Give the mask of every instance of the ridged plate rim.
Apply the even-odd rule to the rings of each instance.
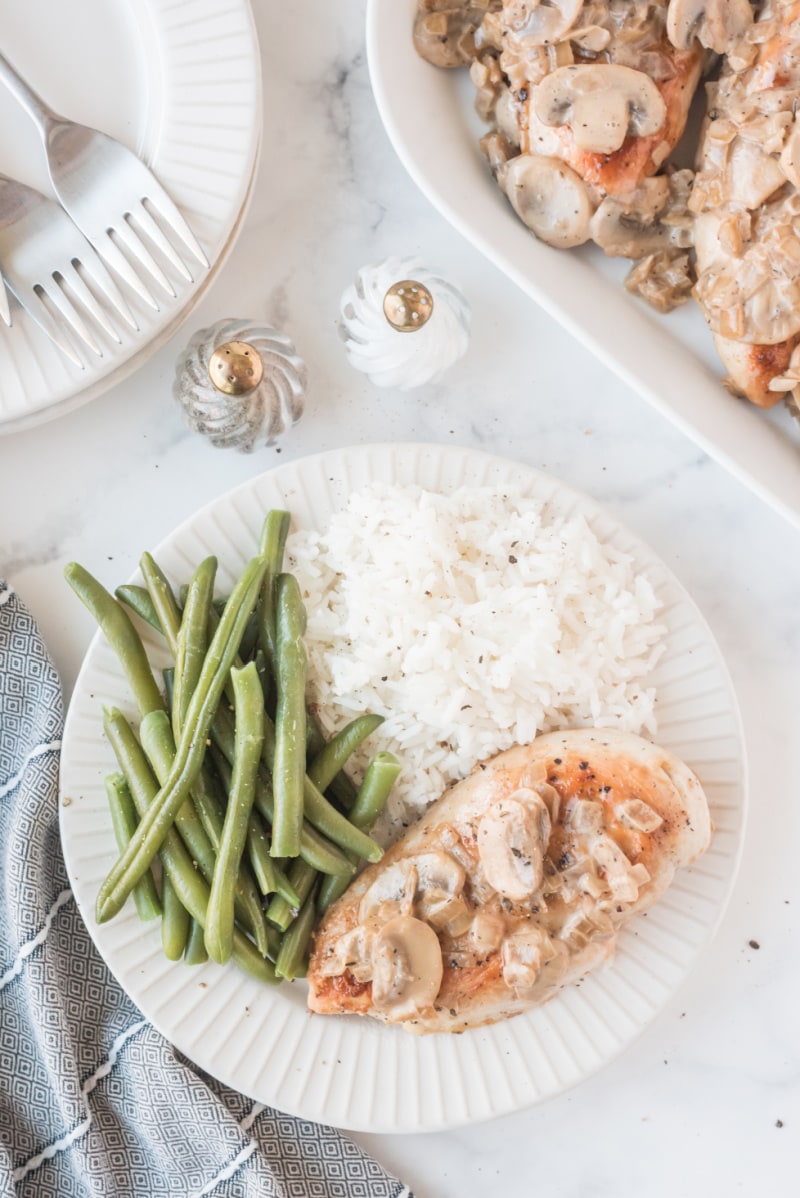
[[[130,903],[117,919],[98,927],[92,914],[97,887],[116,856],[103,793],[103,778],[115,765],[101,734],[101,705],[115,702],[133,717],[133,707],[112,652],[98,633],[93,637],[76,682],[67,716],[62,754],[60,820],[63,849],[74,896],[90,933],[112,973],[146,1017],[192,1061],[223,1082],[261,1102],[308,1119],[366,1132],[428,1132],[477,1122],[525,1108],[574,1086],[616,1057],[648,1027],[693,968],[724,915],[741,857],[747,805],[745,748],[737,702],[728,672],[710,629],[692,599],[655,553],[594,501],[524,463],[467,448],[424,444],[375,445],[328,451],[285,464],[252,479],[212,501],[172,532],[153,552],[166,570],[181,578],[203,553],[214,552],[220,559],[220,587],[226,586],[255,547],[263,513],[271,506],[287,506],[299,526],[321,527],[353,490],[376,478],[448,491],[459,485],[516,485],[562,512],[580,512],[599,537],[631,555],[638,569],[650,578],[664,604],[669,649],[653,674],[665,725],[657,738],[695,767],[708,791],[717,830],[710,851],[695,868],[681,872],[663,901],[624,932],[613,964],[537,1010],[498,1025],[457,1036],[416,1037],[357,1017],[308,1016],[303,982],[275,989],[258,985],[232,966],[191,969],[164,960],[157,926],[140,924]]]
[[[137,144],[129,143],[156,174],[192,227],[208,258],[210,269],[204,269],[185,256],[193,276],[191,284],[167,268],[176,296],[170,297],[154,283],[149,285],[161,308],[155,313],[120,282],[120,287],[141,327],[132,331],[121,318],[111,317],[123,341],[120,345],[101,333],[102,359],[81,348],[84,370],[78,369],[57,349],[29,316],[14,303],[12,329],[0,328],[0,436],[22,431],[71,412],[126,379],[170,338],[207,292],[233,248],[249,203],[259,155],[262,116],[260,51],[250,0],[148,0],[140,7],[127,0],[114,0],[115,5],[129,7],[141,42],[134,50],[148,66],[147,94],[141,97]],[[97,54],[103,53],[102,23],[97,24]],[[97,113],[96,126],[108,129],[108,114]],[[215,118],[208,121],[208,109],[216,100]]]

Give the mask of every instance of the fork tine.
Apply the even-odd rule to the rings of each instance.
[[[136,209],[130,213],[129,221],[149,238],[182,276],[189,282],[193,282],[192,275],[178,254],[153,217],[141,203]]]
[[[114,241],[108,231],[94,242],[94,247],[102,258],[128,285],[145,303],[155,311],[160,311],[160,306]]]
[[[177,294],[168,279],[140,239],[135,230],[125,218],[114,228],[117,235],[129,251],[172,298]]]
[[[0,275],[0,319],[10,328],[12,324],[11,312],[9,304],[8,293],[2,275]]]
[[[31,318],[74,365],[84,371],[85,365],[67,338],[64,338],[38,295],[34,292],[29,293],[25,299],[7,282],[8,289]]]
[[[95,284],[103,293],[111,305],[125,320],[131,328],[138,331],[139,325],[120,291],[99,256],[87,242],[85,252],[81,257],[80,261],[87,273]]]
[[[117,331],[111,323],[80,275],[73,261],[61,273],[64,281],[105,332],[120,345],[121,339]]]
[[[187,248],[203,267],[209,269],[209,263],[206,256],[186,221],[164,188],[154,178],[146,198],[154,207],[158,213],[171,227]]]
[[[38,284],[39,287],[58,310],[79,338],[99,357],[103,356],[102,350],[86,325],[55,279],[51,277]],[[34,292],[42,305],[44,305],[42,300],[38,293]]]

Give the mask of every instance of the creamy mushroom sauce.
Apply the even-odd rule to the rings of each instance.
[[[651,875],[638,859],[663,824],[661,815],[639,798],[617,801],[610,785],[593,792],[590,778],[581,777],[580,795],[555,768],[550,777],[537,767],[520,788],[491,807],[479,818],[438,828],[438,839],[445,847],[397,861],[379,875],[360,901],[357,924],[328,946],[317,966],[319,977],[338,977],[348,972],[357,983],[372,983],[372,1003],[388,1023],[412,1020],[434,1006],[443,981],[443,957],[454,971],[478,968],[495,955],[510,995],[541,1002],[557,988],[574,954],[580,952],[585,970],[612,955],[619,925],[629,916]]]
[[[777,402],[788,392],[800,397],[800,254],[800,126],[796,118],[800,88],[800,5],[794,0],[766,0],[758,21],[733,43],[719,79],[708,86],[709,110],[702,137],[700,163],[689,207],[697,215],[698,280],[696,294],[731,375],[732,388],[765,407]],[[736,353],[737,345],[754,353]]]
[[[565,249],[593,240],[610,256],[628,257],[637,261],[625,284],[663,312],[687,301],[694,279],[691,257],[692,221],[686,205],[691,175],[664,165],[682,132],[704,59],[696,34],[719,42],[727,25],[716,4],[690,0],[503,0],[420,0],[414,38],[419,53],[438,66],[470,65],[478,114],[492,127],[480,143],[495,177],[519,216],[541,240]],[[741,27],[743,0],[734,0],[736,31]],[[669,42],[668,20],[681,49]],[[658,188],[646,186],[657,173]]]

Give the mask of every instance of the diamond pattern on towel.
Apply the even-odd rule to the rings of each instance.
[[[60,848],[57,819],[58,753],[63,717],[60,682],[33,620],[13,591],[0,582],[0,1198],[163,1198],[207,1194],[245,1198],[410,1198],[401,1184],[338,1132],[263,1108],[201,1073],[145,1021],[112,977],[92,943],[70,893]]]

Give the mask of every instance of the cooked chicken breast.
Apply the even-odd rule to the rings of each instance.
[[[690,172],[660,172],[681,136],[706,57],[692,30],[680,28],[680,48],[668,38],[668,1],[636,0],[488,0],[488,12],[469,0],[421,0],[414,35],[419,52],[439,65],[459,65],[471,60],[471,77],[478,90],[477,111],[492,127],[481,143],[494,173],[516,213],[541,240],[564,249],[593,240],[609,255],[649,260],[632,279],[631,286],[662,311],[687,299],[693,280],[690,271],[691,219],[686,206]]]
[[[512,1016],[541,1003],[613,953],[619,929],[635,914],[652,905],[668,886],[676,869],[693,861],[708,848],[711,828],[708,806],[698,779],[680,760],[640,737],[602,729],[548,733],[527,746],[514,748],[477,767],[468,778],[447,792],[386,854],[382,862],[366,869],[328,912],[317,931],[308,972],[310,1010],[323,1014],[365,1014],[413,1032],[458,1032]]]
[[[800,127],[795,113],[800,99],[800,4],[795,0],[766,0],[755,26],[731,45],[719,81],[708,85],[708,116],[703,129],[697,174],[689,207],[696,213],[697,284],[695,292],[728,373],[731,389],[762,407],[771,407],[789,392],[800,396]]]

